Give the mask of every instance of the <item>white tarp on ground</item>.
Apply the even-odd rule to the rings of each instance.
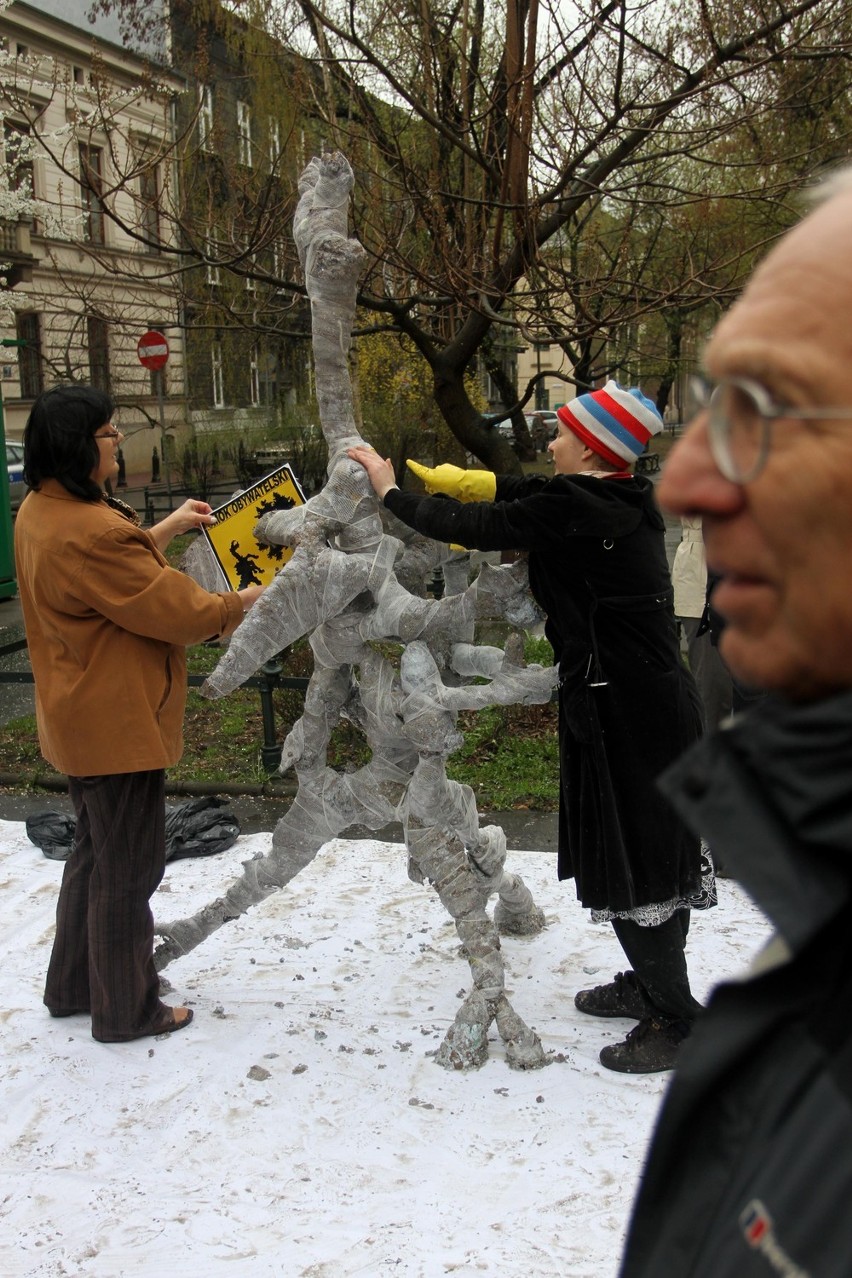
[[[5,1278],[163,1278],[350,1278],[498,1275],[502,1278],[604,1278],[614,1275],[642,1157],[667,1076],[626,1077],[607,1072],[596,1060],[601,1044],[623,1037],[632,1023],[583,1018],[572,1005],[576,989],[607,980],[622,964],[610,928],[593,926],[574,900],[573,885],[557,883],[553,855],[510,852],[508,866],[523,875],[547,916],[547,931],[531,940],[503,940],[508,992],[519,1014],[536,1029],[555,1063],[531,1074],[508,1070],[496,1031],[486,1066],[464,1076],[444,1072],[431,1059],[470,981],[453,926],[433,893],[407,881],[403,847],[374,841],[333,840],[289,886],[167,968],[170,1001],[194,1006],[195,1022],[174,1036],[118,1045],[96,1044],[85,1017],[51,1020],[40,1002],[61,868],[28,842],[23,823],[0,822],[0,878],[3,902],[0,1115],[3,1158],[0,1176],[0,1274]],[[721,882],[719,909],[695,917],[688,946],[694,990],[701,998],[719,978],[740,972],[766,936],[766,924],[737,886]],[[173,862],[153,903],[161,922],[189,914],[226,887],[244,860],[269,848],[269,833],[245,837],[220,857]]]

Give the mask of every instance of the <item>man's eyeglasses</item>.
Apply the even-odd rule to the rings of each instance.
[[[747,378],[726,378],[714,384],[695,376],[689,383],[690,418],[704,410],[708,411],[708,442],[714,460],[720,472],[731,482],[742,485],[754,481],[763,470],[770,450],[772,423],[779,419],[804,420],[827,420],[852,417],[852,407],[800,408],[777,403],[760,383]]]
[[[114,428],[110,428],[94,435],[94,439],[105,439],[114,441],[124,437],[123,432]]]

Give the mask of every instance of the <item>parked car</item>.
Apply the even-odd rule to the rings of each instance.
[[[11,510],[14,514],[20,505],[27,491],[23,476],[23,463],[24,457],[23,446],[17,442],[6,441],[7,472],[9,481]]]
[[[526,422],[535,448],[539,451],[544,451],[551,440],[556,436],[559,420],[556,413],[550,410],[537,410],[525,413]]]

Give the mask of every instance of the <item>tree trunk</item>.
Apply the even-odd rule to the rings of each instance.
[[[671,389],[680,373],[683,331],[683,316],[678,312],[673,312],[666,316],[667,348],[667,362],[659,384],[656,399],[656,406],[661,415],[664,416],[669,400]]]

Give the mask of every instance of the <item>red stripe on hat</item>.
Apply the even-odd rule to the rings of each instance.
[[[560,419],[583,443],[597,454],[612,464],[620,467],[625,464],[625,458],[606,447],[597,436],[592,433],[575,418],[568,405],[563,405],[557,411],[557,415]],[[600,393],[596,392],[596,396]]]
[[[641,420],[602,389],[592,393],[595,400],[604,408],[641,443],[644,448],[651,436],[651,431],[643,424]]]

